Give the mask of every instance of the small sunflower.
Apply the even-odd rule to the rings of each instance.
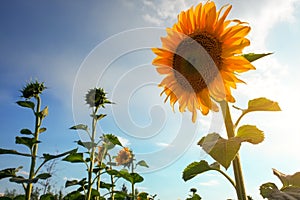
[[[95,107],[97,108],[101,106],[104,107],[105,104],[111,104],[111,103],[106,97],[106,93],[105,93],[103,88],[93,88],[95,89],[90,89],[86,95],[86,103],[91,107]]]
[[[33,82],[30,82],[27,84],[26,85],[20,92],[22,93],[22,96],[20,96],[26,98],[24,99],[29,99],[33,97],[36,97],[43,92],[44,88],[45,89],[47,88],[45,87],[43,82],[41,83],[40,83],[37,81]]]
[[[173,108],[175,103],[178,102],[180,112],[184,112],[187,108],[192,114],[192,121],[195,122],[197,117],[197,110],[201,111],[203,115],[207,115],[209,110],[218,111],[218,107],[215,102],[225,100],[229,102],[234,102],[235,100],[231,93],[231,88],[236,88],[236,83],[244,83],[237,76],[238,74],[256,68],[241,55],[243,50],[246,46],[250,45],[250,41],[244,37],[250,32],[250,27],[245,23],[238,20],[225,20],[232,7],[231,5],[224,6],[217,12],[215,2],[208,1],[204,4],[201,3],[195,7],[192,7],[186,11],[182,11],[178,16],[178,22],[174,24],[172,28],[166,28],[167,36],[162,38],[162,48],[153,48],[152,50],[157,56],[153,61],[153,65],[155,65],[158,72],[166,76],[162,81],[159,86],[164,88],[163,93],[167,95],[165,102],[170,98],[170,103]]]
[[[124,148],[120,150],[116,158],[115,159],[117,163],[117,165],[122,165],[126,167],[129,167],[130,165],[133,161],[133,156],[132,152],[129,148],[125,147]]]

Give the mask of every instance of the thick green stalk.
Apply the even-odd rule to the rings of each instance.
[[[238,152],[234,160],[232,161],[234,173],[236,184],[236,188],[237,196],[239,200],[247,200],[247,197],[245,189],[244,182],[243,178],[241,165],[240,160]],[[226,101],[221,101],[220,104],[221,107],[224,120],[228,137],[229,138],[234,137],[235,135],[234,131],[234,127],[231,116],[228,104]]]
[[[39,134],[39,130],[41,123],[41,117],[39,116],[41,104],[41,100],[39,96],[37,96],[36,99],[37,101],[37,105],[35,113],[35,118],[36,116],[35,123],[35,128],[34,137],[37,142]],[[35,143],[33,146],[32,153],[30,170],[29,174],[29,178],[30,180],[34,178],[35,176],[35,171],[36,159],[38,148],[38,143]],[[33,184],[32,183],[28,183],[26,188],[26,192],[25,194],[26,200],[30,200],[32,191]]]
[[[91,143],[92,143],[90,155],[90,163],[88,171],[88,187],[87,198],[85,199],[89,200],[91,199],[92,187],[93,183],[92,178],[94,166],[94,162],[95,158],[94,159],[95,153],[95,149],[96,147],[94,146],[96,133],[96,127],[97,119],[94,117],[93,117],[92,124],[92,132]],[[97,107],[94,112],[93,110],[93,116],[95,116],[97,112]]]

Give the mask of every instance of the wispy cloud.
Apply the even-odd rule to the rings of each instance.
[[[200,182],[199,184],[202,186],[215,186],[220,184],[219,181],[215,180],[211,179],[213,180],[210,180],[206,182]]]

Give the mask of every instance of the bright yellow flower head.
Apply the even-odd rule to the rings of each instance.
[[[159,73],[166,76],[159,85],[164,88],[163,93],[167,94],[166,101],[170,98],[170,104],[174,107],[175,102],[178,102],[180,112],[184,112],[186,108],[193,114],[192,121],[195,122],[197,117],[197,110],[201,111],[203,115],[208,114],[209,110],[218,111],[218,107],[212,99],[219,101],[225,100],[229,102],[234,102],[235,100],[231,93],[231,88],[236,88],[236,83],[243,83],[243,81],[237,78],[238,73],[245,72],[255,67],[241,55],[244,48],[250,45],[250,41],[245,36],[250,32],[250,27],[238,20],[225,20],[232,7],[231,5],[224,6],[217,12],[215,2],[208,1],[204,4],[201,3],[195,7],[182,12],[178,16],[178,22],[171,28],[167,28],[167,36],[162,38],[162,48],[153,48],[152,51],[158,56],[152,61]]]

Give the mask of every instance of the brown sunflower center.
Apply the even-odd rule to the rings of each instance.
[[[222,47],[220,41],[216,38],[205,32],[193,34],[189,37],[185,39],[179,44],[173,57],[173,67],[175,71],[175,76],[177,81],[185,90],[189,91],[193,91],[197,93],[207,87],[214,79],[218,74],[222,64],[221,54],[222,52]]]

